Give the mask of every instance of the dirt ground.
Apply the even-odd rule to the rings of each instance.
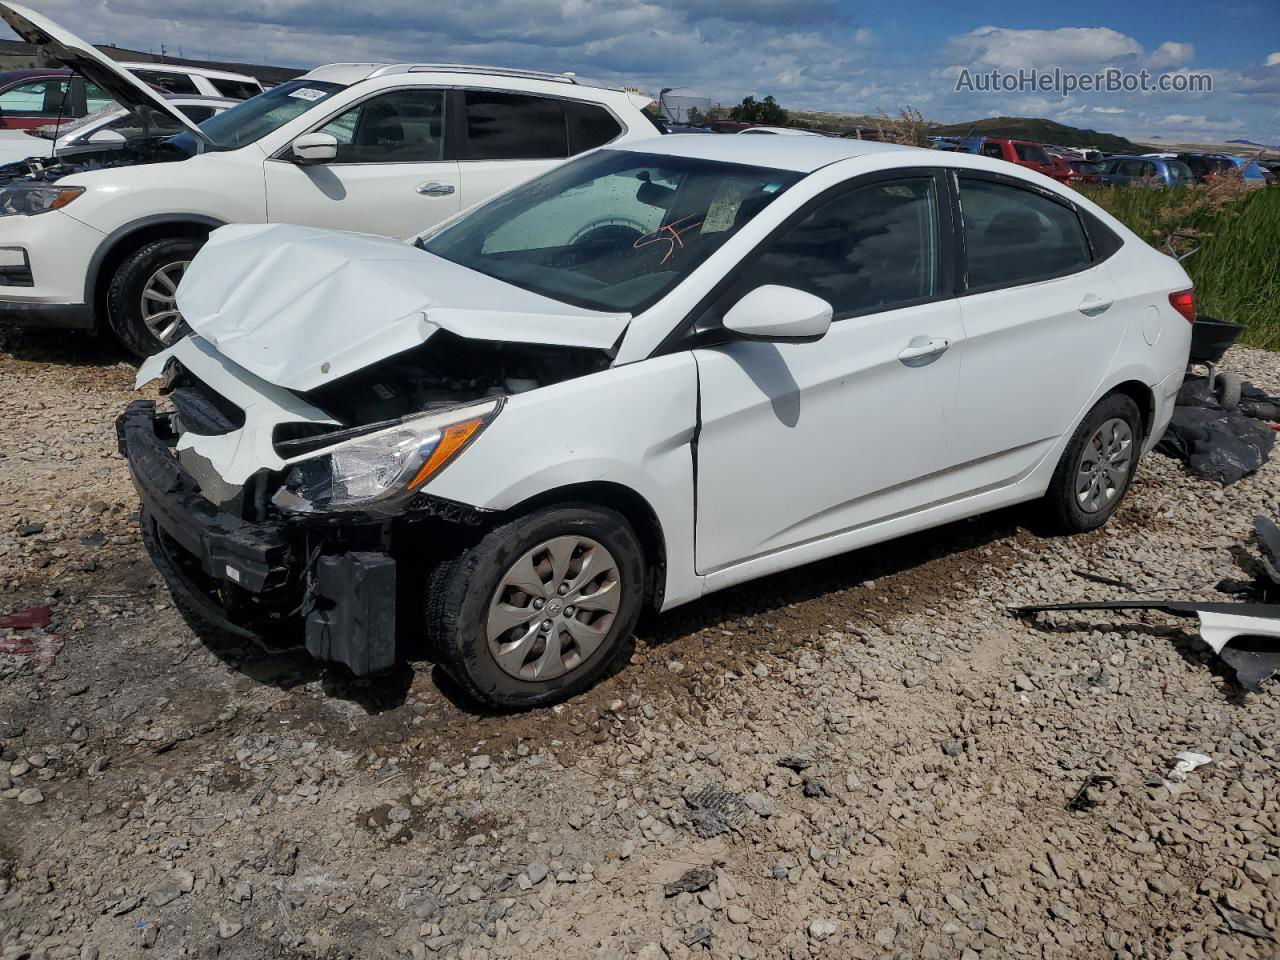
[[[497,716],[476,712],[424,661],[372,682],[355,681],[299,655],[271,655],[194,634],[175,610],[138,541],[134,495],[115,447],[112,420],[131,396],[132,367],[98,343],[14,334],[0,344],[0,614],[47,604],[53,622],[37,630],[0,630],[0,667],[0,958],[197,957],[722,958],[1280,957],[1280,732],[1275,685],[1247,695],[1186,622],[1155,614],[1055,615],[1034,625],[1008,615],[1009,605],[1125,595],[1080,573],[1123,580],[1148,597],[1228,599],[1217,586],[1252,575],[1252,517],[1277,513],[1277,463],[1225,491],[1157,455],[1145,460],[1130,498],[1108,528],[1085,537],[1045,538],[1025,509],[984,517],[763,580],[679,609],[645,624],[629,662],[595,690],[551,711]],[[1280,392],[1280,356],[1235,349],[1226,366]],[[1167,777],[1179,751],[1212,757],[1181,781]],[[1102,775],[1078,811],[1066,807],[1090,774]]]

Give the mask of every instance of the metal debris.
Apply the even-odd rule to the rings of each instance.
[[[776,761],[776,766],[791,770],[798,773],[810,768],[813,764],[811,758],[801,755],[787,755],[780,758]]]
[[[682,941],[685,946],[690,947],[699,944],[703,944],[709,947],[712,934],[711,928],[703,923],[690,928],[683,938]]]
[[[1114,786],[1115,780],[1113,776],[1107,774],[1089,773],[1086,777],[1076,794],[1068,801],[1065,808],[1069,811],[1078,812],[1086,811],[1099,805],[1099,802],[1089,795],[1090,789],[1103,786]]]
[[[731,831],[740,832],[749,819],[752,810],[738,795],[713,784],[707,784],[693,793],[685,796],[685,801],[691,812],[689,817],[693,832],[705,840]]]
[[[704,867],[688,869],[677,881],[664,885],[664,895],[669,898],[683,893],[696,893],[708,888],[716,878],[716,874],[714,870]]]
[[[824,797],[828,797],[831,795],[830,791],[822,781],[810,778],[805,778],[803,782],[803,790],[804,796],[813,798]]]

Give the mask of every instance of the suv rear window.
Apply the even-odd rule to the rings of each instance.
[[[565,115],[561,101],[546,97],[468,89],[465,94],[467,143],[460,159],[471,160],[538,159],[563,158],[569,155]]]
[[[201,93],[199,89],[191,77],[185,74],[151,70],[133,70],[134,74],[145,82],[168,93],[189,95]]]
[[[257,85],[244,81],[219,78],[208,78],[220,95],[230,98],[244,100],[255,96],[262,91]]]
[[[566,101],[564,107],[568,124],[570,153],[575,154],[601,146],[613,140],[623,132],[623,128],[616,118],[604,108],[596,105]]]

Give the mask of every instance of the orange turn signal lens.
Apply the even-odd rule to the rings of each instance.
[[[84,188],[77,187],[75,188],[65,189],[60,191],[49,206],[48,210],[56,210],[66,206],[79,196],[84,192]]]
[[[485,422],[485,418],[476,418],[445,428],[440,439],[432,453],[408,485],[408,490],[414,490],[421,486],[448,463],[466,444],[475,434]]]

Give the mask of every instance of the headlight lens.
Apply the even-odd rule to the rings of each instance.
[[[45,184],[15,184],[0,188],[0,216],[23,215],[33,215],[62,208],[84,193],[84,187],[62,187]]]
[[[359,510],[376,513],[395,513],[411,496],[455,457],[491,421],[501,407],[498,399],[432,414],[415,417],[389,428],[343,442],[324,452],[289,462],[285,483],[272,498],[274,505],[293,512],[321,512]]]

